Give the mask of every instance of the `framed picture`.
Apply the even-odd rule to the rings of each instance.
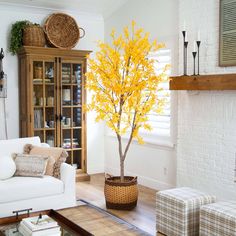
[[[219,41],[219,66],[236,66],[236,0],[220,0],[220,20]]]

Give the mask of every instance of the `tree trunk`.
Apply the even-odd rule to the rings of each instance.
[[[121,182],[124,182],[124,160],[121,156],[120,158],[120,174]]]

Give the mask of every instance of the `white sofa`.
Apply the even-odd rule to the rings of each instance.
[[[0,218],[13,215],[13,210],[21,210],[31,208],[35,211],[50,209],[59,209],[76,206],[75,178],[75,169],[71,166],[65,163],[61,164],[61,175],[60,179],[55,178],[50,176],[44,176],[43,178],[29,177],[13,177],[6,180],[0,180]],[[22,153],[24,145],[29,143],[38,146],[46,146],[46,144],[42,144],[39,137],[33,137],[29,138],[25,138],[6,140],[0,140],[0,158],[7,155],[11,155],[13,153]]]

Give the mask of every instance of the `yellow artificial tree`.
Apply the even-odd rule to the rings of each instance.
[[[143,139],[140,137],[139,132],[141,128],[148,130],[152,129],[149,123],[148,114],[154,111],[158,113],[162,113],[164,101],[163,98],[159,98],[158,93],[161,89],[159,85],[168,79],[165,68],[161,73],[157,74],[154,64],[155,60],[148,57],[150,53],[163,48],[164,44],[158,44],[157,41],[150,42],[149,38],[149,34],[144,32],[142,28],[138,29],[135,28],[135,22],[132,22],[132,28],[130,33],[128,27],[124,27],[124,33],[116,37],[114,29],[111,34],[112,40],[112,45],[98,41],[99,52],[97,52],[94,59],[90,57],[88,61],[89,69],[87,73],[87,89],[92,92],[91,102],[87,106],[88,111],[92,110],[96,112],[96,121],[104,120],[109,128],[115,132],[118,142],[120,162],[120,174],[121,182],[124,182],[124,163],[131,143],[133,139],[137,139],[139,143],[143,143]],[[125,145],[122,142],[122,135],[128,135],[128,141]]]

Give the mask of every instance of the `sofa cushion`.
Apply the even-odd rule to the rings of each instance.
[[[9,179],[0,181],[0,193],[4,193],[5,194],[0,194],[0,203],[4,203],[8,202],[24,200],[35,198],[37,198],[54,195],[62,194],[64,191],[64,185],[62,181],[56,178],[49,176],[44,176],[43,178],[27,177],[13,177]],[[29,208],[31,207],[30,205]]]
[[[1,152],[0,154],[0,158],[3,156],[10,156],[14,153],[22,153],[25,145],[30,143],[30,144],[34,145],[39,146],[41,145],[40,138],[38,137],[31,137],[29,138],[22,138],[14,139],[4,140],[0,140],[0,148]]]
[[[17,154],[13,154],[13,158],[15,162],[16,165],[16,169],[15,176],[24,176],[39,177],[43,177],[46,171],[46,169],[49,157],[45,156],[37,155]]]
[[[13,176],[16,170],[16,165],[11,156],[4,156],[0,158],[0,180],[2,180],[10,178]]]
[[[35,146],[30,144],[26,144],[24,148],[24,152],[25,154],[36,155],[50,156],[54,158],[55,160],[54,168],[53,172],[53,176],[57,178],[60,178],[60,170],[61,164],[65,162],[67,157],[68,157],[68,153],[62,148],[56,147],[49,147],[51,148]]]

